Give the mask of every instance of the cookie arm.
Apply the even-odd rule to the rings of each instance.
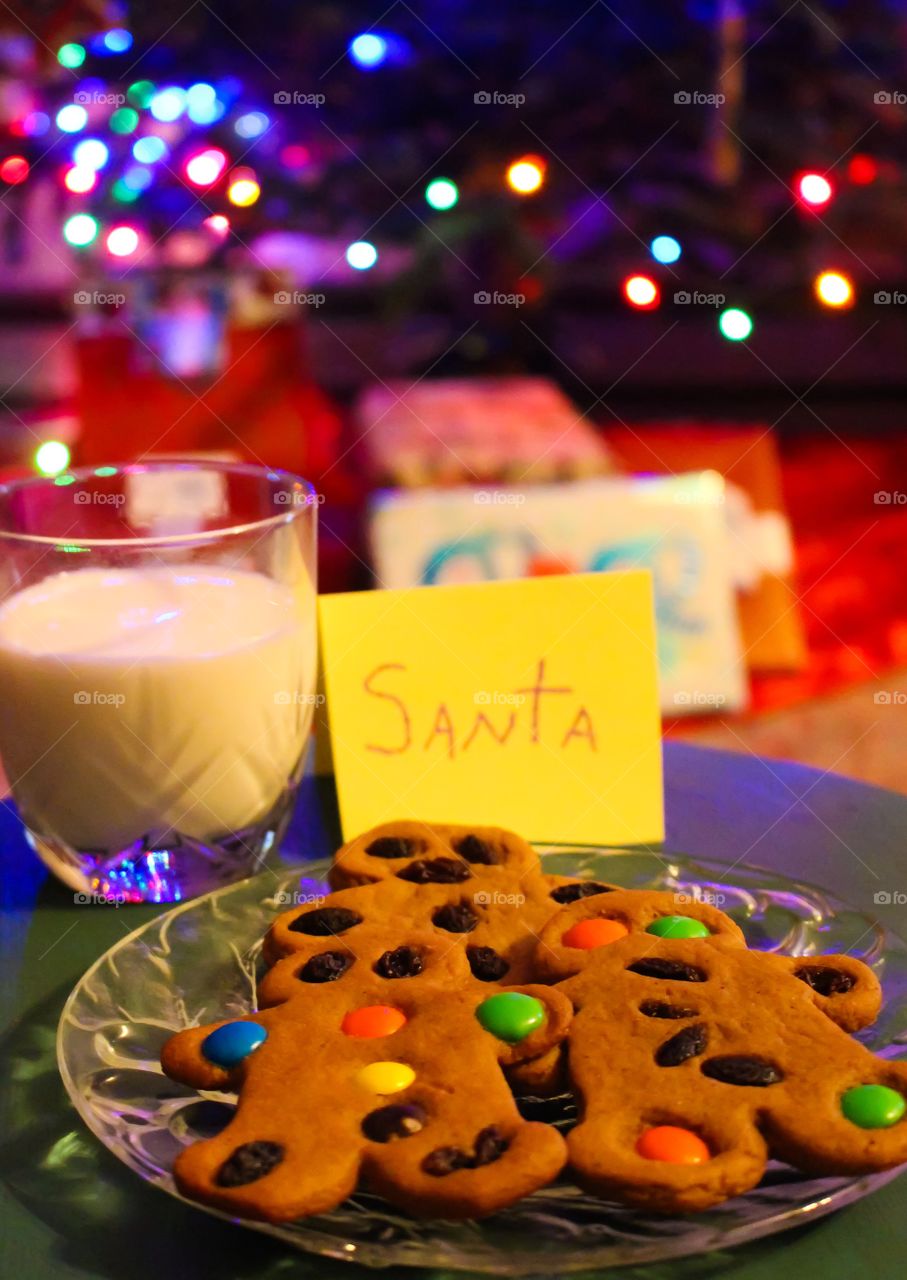
[[[571,1023],[573,1011],[570,1001],[559,991],[540,984],[506,988],[476,1002],[476,1015],[480,1023],[497,1041],[498,1058],[502,1066],[507,1067],[539,1057],[563,1041]]]
[[[872,1024],[878,1015],[882,997],[881,986],[874,972],[861,961],[847,955],[826,955],[814,957],[777,957],[778,961],[787,970],[811,989],[814,1003],[833,1022],[846,1031],[853,1032]]]

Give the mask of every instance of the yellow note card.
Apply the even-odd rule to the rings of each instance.
[[[652,579],[647,572],[629,571],[328,595],[319,600],[322,654],[332,752],[344,837],[348,838],[378,823],[399,819],[500,825],[541,843],[651,843],[663,839],[663,798]]]

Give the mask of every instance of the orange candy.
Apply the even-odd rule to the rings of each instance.
[[[616,941],[628,934],[628,929],[620,922],[612,919],[592,918],[577,922],[566,931],[562,938],[563,944],[569,947],[585,950],[591,950]]]
[[[639,1155],[647,1159],[682,1165],[696,1165],[704,1163],[712,1157],[707,1145],[698,1135],[691,1131],[680,1127],[664,1125],[651,1128],[645,1131],[637,1141],[636,1150]]]
[[[405,1025],[406,1017],[399,1009],[383,1005],[363,1007],[349,1012],[343,1017],[342,1030],[348,1036],[359,1038],[377,1038],[391,1035]]]

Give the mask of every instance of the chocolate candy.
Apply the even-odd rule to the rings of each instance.
[[[473,1153],[451,1146],[434,1149],[422,1162],[423,1171],[433,1176],[440,1177],[462,1169],[473,1169],[492,1163],[501,1157],[510,1145],[497,1126],[489,1126],[477,1135]]]
[[[698,1016],[698,1010],[692,1008],[680,1006],[674,1006],[667,1003],[653,1000],[646,1000],[641,1003],[639,1010],[644,1016],[662,1019],[681,1019]]]
[[[472,931],[480,921],[477,914],[468,903],[462,902],[457,904],[448,904],[438,909],[432,917],[432,921],[437,927],[453,933],[467,933]]]
[[[402,1011],[386,1005],[362,1006],[348,1012],[342,1020],[341,1029],[347,1036],[366,1039],[383,1037],[393,1034],[406,1024],[406,1018]]]
[[[372,1092],[382,1095],[391,1095],[407,1088],[416,1080],[416,1073],[408,1064],[394,1061],[380,1061],[369,1064],[358,1071],[355,1076],[356,1083]]]
[[[469,863],[483,865],[496,865],[500,859],[493,847],[485,841],[471,833],[453,844],[454,850]]]
[[[318,984],[335,981],[345,974],[354,962],[354,957],[347,952],[329,951],[310,958],[299,972],[298,977],[304,982]]]
[[[690,1059],[703,1053],[708,1045],[708,1028],[703,1024],[696,1024],[684,1028],[662,1044],[655,1053],[655,1060],[658,1065],[664,1067],[675,1067]]]
[[[487,998],[476,1008],[476,1015],[483,1028],[507,1044],[519,1043],[544,1024],[546,1015],[544,1004],[535,997],[519,992],[501,992]]]
[[[407,946],[401,946],[395,949],[384,952],[374,966],[374,972],[385,979],[396,979],[414,977],[422,973],[423,963],[421,955],[414,948]]]
[[[890,1087],[877,1084],[865,1084],[851,1088],[844,1093],[841,1099],[841,1109],[846,1118],[859,1127],[865,1129],[887,1128],[897,1123],[904,1117],[907,1106],[903,1095]]]
[[[725,1055],[706,1060],[701,1067],[702,1073],[708,1077],[727,1084],[748,1087],[765,1087],[779,1082],[784,1078],[781,1070],[768,1060],[756,1056],[736,1055]]]
[[[689,982],[705,982],[707,978],[706,974],[695,966],[658,957],[649,957],[640,960],[628,966],[628,971],[646,977]]]
[[[399,878],[418,884],[437,883],[449,884],[462,882],[471,877],[471,873],[467,864],[457,859],[438,857],[438,858],[417,860],[397,873]]]
[[[209,1034],[202,1043],[201,1051],[205,1058],[216,1065],[228,1070],[234,1067],[266,1041],[268,1033],[265,1027],[255,1022],[236,1021],[224,1024]]]
[[[572,884],[561,885],[552,890],[550,895],[552,899],[560,904],[568,904],[592,896],[611,891],[609,887],[593,881],[580,881]]]
[[[254,1141],[239,1146],[219,1169],[215,1181],[218,1186],[226,1188],[233,1188],[249,1184],[263,1177],[283,1161],[284,1149],[282,1145],[269,1141]]]
[[[300,914],[289,926],[289,930],[312,936],[334,936],[343,933],[362,922],[362,916],[350,909],[339,907],[325,907]]]
[[[380,837],[367,846],[365,852],[374,857],[389,859],[394,859],[410,857],[424,846],[415,840],[404,837]]]
[[[619,940],[628,935],[628,928],[618,920],[599,918],[583,919],[574,924],[563,934],[562,941],[565,946],[583,950],[592,950]]]
[[[794,976],[807,984],[818,993],[826,997],[845,993],[851,990],[855,984],[855,980],[851,974],[830,967],[808,966],[803,966],[795,970]]]
[[[674,939],[681,939],[702,938],[710,936],[710,931],[704,923],[691,917],[680,915],[661,916],[653,921],[646,927],[646,932],[655,936]]]
[[[681,1165],[696,1165],[704,1163],[712,1157],[708,1147],[700,1137],[692,1131],[677,1126],[663,1125],[650,1128],[641,1135],[636,1144],[636,1150],[639,1155],[646,1159]]]
[[[479,980],[487,982],[497,981],[504,977],[509,969],[509,963],[491,947],[483,946],[468,946],[465,951],[473,976]]]
[[[427,1118],[425,1110],[416,1103],[388,1105],[371,1112],[363,1119],[361,1127],[366,1137],[372,1141],[383,1143],[416,1135],[424,1128]]]

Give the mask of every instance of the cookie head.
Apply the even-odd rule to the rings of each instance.
[[[510,831],[489,827],[399,821],[376,827],[344,845],[336,854],[330,877],[333,887],[340,888],[371,883],[396,876],[415,884],[445,884],[460,883],[481,876],[484,870],[499,868],[520,874],[538,869],[538,857],[526,842]]]

